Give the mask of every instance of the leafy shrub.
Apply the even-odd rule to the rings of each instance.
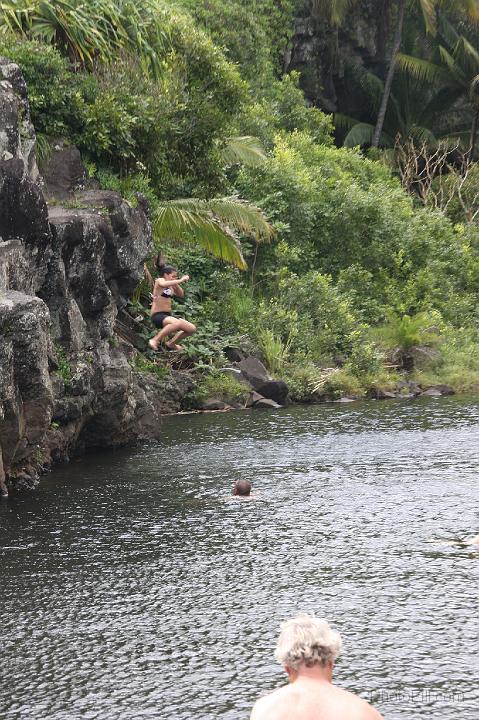
[[[406,351],[414,347],[423,346],[433,346],[438,344],[441,340],[439,327],[442,325],[442,319],[438,313],[433,314],[419,313],[413,316],[406,315],[400,316],[389,314],[387,323],[370,331],[374,339],[387,349],[398,349]]]
[[[152,188],[150,178],[143,172],[130,173],[121,177],[107,169],[101,169],[95,172],[95,177],[99,182],[102,189],[115,191],[131,203],[134,208],[138,202],[137,194],[139,193],[146,197],[149,204],[150,209],[154,210],[157,202],[157,198]]]
[[[70,135],[82,125],[82,110],[83,102],[81,86],[84,76],[80,74],[75,75],[71,70],[68,62],[54,48],[35,41],[19,40],[16,36],[0,35],[0,55],[8,58],[20,66],[27,86],[32,121],[37,131],[50,136],[59,136]]]
[[[226,50],[227,56],[234,62],[240,65],[243,76],[255,84],[270,78],[274,72],[280,72],[283,54],[293,31],[293,17],[294,3],[289,0],[181,0],[181,5],[189,10],[201,25],[208,30],[215,42]]]
[[[342,369],[337,372],[331,373],[322,386],[322,391],[326,395],[333,398],[338,398],[345,395],[359,397],[364,396],[364,389],[357,376],[346,369]]]
[[[449,333],[441,345],[441,354],[425,368],[421,368],[414,373],[414,378],[425,386],[437,384],[448,384],[457,392],[477,392],[479,388],[479,338],[477,329],[462,329]]]
[[[332,146],[333,125],[331,116],[326,114],[317,108],[307,104],[303,93],[299,86],[299,75],[296,71],[283,76],[280,80],[271,79],[262,89],[257,100],[246,106],[238,122],[242,133],[259,137],[267,147],[273,146],[277,133],[285,131],[289,133],[296,131],[305,132],[315,143]]]
[[[346,367],[352,374],[359,378],[376,375],[381,372],[383,364],[384,357],[375,344],[367,341],[358,333],[358,340],[353,346],[347,362]]]
[[[258,333],[259,342],[259,346],[267,367],[273,375],[277,375],[281,373],[289,356],[292,343],[296,334],[292,329],[286,342],[283,342],[281,336],[277,335],[269,328],[264,328]]]
[[[295,342],[298,349],[308,349],[315,358],[350,352],[354,341],[353,333],[360,327],[347,297],[342,297],[333,284],[331,278],[316,271],[310,271],[299,277],[292,273],[280,281],[279,286],[282,307],[294,312],[297,320],[294,330],[297,336]]]
[[[296,353],[291,362],[286,365],[282,373],[282,379],[287,383],[289,390],[289,395],[294,402],[310,402],[318,399],[314,395],[314,390],[317,386],[321,375],[320,369],[310,360],[306,354]]]
[[[132,364],[136,371],[142,373],[149,373],[155,375],[160,380],[164,380],[168,376],[170,372],[169,368],[152,361],[147,358],[142,354],[138,352],[134,356]]]
[[[244,386],[237,382],[236,380],[225,373],[214,371],[203,375],[199,381],[190,398],[191,401],[200,402],[210,398],[218,399],[227,402],[232,402],[240,398],[244,398],[248,393]]]
[[[55,342],[54,345],[55,352],[58,364],[58,368],[57,373],[63,380],[66,388],[70,387],[73,377],[73,371],[69,360],[66,354],[65,348],[58,342]]]

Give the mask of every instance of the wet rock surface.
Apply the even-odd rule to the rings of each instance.
[[[192,388],[191,380],[175,372],[166,381],[134,370],[135,348],[115,333],[115,319],[134,291],[142,275],[144,261],[151,249],[151,227],[143,199],[134,208],[116,193],[90,189],[77,190],[87,178],[77,150],[69,146],[55,149],[47,178],[49,206],[45,200],[44,185],[35,161],[35,133],[30,121],[26,86],[17,66],[0,57],[0,495],[6,496],[8,485],[27,490],[37,485],[40,474],[49,470],[54,462],[67,461],[71,456],[91,447],[114,447],[142,439],[159,439],[162,413],[179,411],[183,396]],[[66,208],[59,203],[66,197],[71,198]]]

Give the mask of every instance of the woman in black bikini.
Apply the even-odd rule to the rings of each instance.
[[[158,257],[155,263],[159,276],[154,282],[150,273],[144,268],[153,287],[151,314],[151,319],[154,325],[161,330],[149,342],[150,347],[157,352],[159,344],[165,337],[174,334],[174,338],[164,344],[168,350],[183,350],[182,346],[178,344],[179,340],[186,336],[192,335],[196,330],[195,325],[183,319],[174,317],[171,310],[172,297],[184,297],[184,291],[181,284],[190,280],[187,274],[178,279],[176,268],[163,264]]]

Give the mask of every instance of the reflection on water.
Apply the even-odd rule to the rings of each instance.
[[[389,720],[435,718],[477,720],[479,704],[477,645],[479,555],[473,548],[446,542],[478,533],[479,403],[455,398],[404,403],[365,403],[295,408],[287,411],[185,416],[165,420],[162,444],[94,456],[56,470],[33,496],[16,497],[0,505],[0,547],[2,591],[0,718],[40,720],[170,718],[176,720],[245,719],[257,694],[284,682],[272,655],[279,621],[303,609],[327,617],[343,635],[345,649],[336,671],[337,682],[373,701]],[[238,477],[250,479],[261,496],[256,502],[229,502],[226,498]]]

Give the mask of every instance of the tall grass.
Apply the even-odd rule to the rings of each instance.
[[[283,342],[282,338],[277,335],[270,329],[264,329],[259,332],[259,344],[264,357],[265,363],[268,368],[273,375],[278,374],[282,372],[289,357],[294,338],[293,333],[290,333],[286,342]]]

